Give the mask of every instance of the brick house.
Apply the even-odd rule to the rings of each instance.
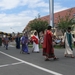
[[[58,30],[57,26],[58,18],[59,14],[61,17],[65,17],[66,15],[67,14],[68,14],[71,9],[72,11],[70,15],[70,19],[71,18],[75,17],[75,7],[74,7],[72,8],[58,12],[54,13],[54,30],[55,30],[54,34],[57,36],[62,36],[63,35],[61,31],[59,30]],[[40,17],[40,19],[45,21],[46,20],[49,24],[50,22],[50,15],[46,15],[48,16]],[[34,21],[32,20],[30,21],[29,21],[28,25],[24,28],[23,32],[28,31],[30,30],[29,26],[28,26],[30,22]],[[73,31],[74,36],[75,35],[75,31]],[[59,32],[59,33],[58,34],[58,32]]]

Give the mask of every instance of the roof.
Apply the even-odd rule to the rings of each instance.
[[[68,9],[58,12],[54,13],[54,23],[57,23],[58,18],[59,14],[61,17],[65,17],[67,13],[68,15],[71,9],[72,10],[70,16],[71,14],[70,18],[74,17],[75,15],[75,7]],[[49,24],[50,19],[50,15],[48,15],[40,18],[43,20],[47,20]]]
[[[59,12],[54,13],[54,23],[57,23],[58,21],[59,14],[61,17],[65,17],[67,13],[68,15],[71,9],[72,10],[70,15],[70,19],[71,18],[75,16],[75,7],[72,7],[74,8],[70,8]],[[46,15],[48,16],[41,17],[40,19],[46,21],[44,20],[48,21],[49,24],[50,21],[50,15]],[[31,20],[31,22],[30,20],[28,24],[32,22],[34,20]],[[29,26],[27,25],[24,29],[23,31]]]

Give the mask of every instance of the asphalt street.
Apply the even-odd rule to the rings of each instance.
[[[29,50],[30,54],[20,54],[21,49],[17,49],[14,47],[9,47],[9,48],[7,51],[4,47],[0,47],[0,75],[75,75],[75,58],[65,57],[64,56],[64,52],[65,50],[61,48],[62,49],[55,49],[55,55],[60,59],[55,61],[52,59],[49,60],[51,61],[44,61],[44,56],[42,56],[42,49],[40,49],[40,53],[32,53],[32,48],[29,48]],[[75,48],[74,50],[74,56],[75,54]]]

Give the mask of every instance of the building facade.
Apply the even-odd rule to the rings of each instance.
[[[53,29],[54,35],[59,36],[63,36],[62,32],[60,32],[62,31],[58,29],[58,25],[57,24],[59,20],[59,15],[61,18],[66,16],[69,12],[71,9],[72,11],[70,14],[70,18],[74,18],[75,19],[75,7],[74,7],[72,8],[58,12],[54,13],[54,28]],[[46,21],[49,23],[50,23],[50,15],[46,15],[48,16],[40,17],[41,20]],[[30,32],[30,29],[28,25],[29,25],[29,23],[33,21],[34,20],[30,21],[26,27],[24,28],[23,32],[27,32],[26,31]],[[72,33],[75,35],[75,29],[73,29]],[[65,19],[65,18],[64,17],[64,19]],[[75,20],[74,20],[74,21],[75,21]]]

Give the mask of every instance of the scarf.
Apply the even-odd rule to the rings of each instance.
[[[70,48],[72,49],[70,50],[73,50],[72,45],[72,37],[71,33],[66,32],[67,38],[68,43]]]

